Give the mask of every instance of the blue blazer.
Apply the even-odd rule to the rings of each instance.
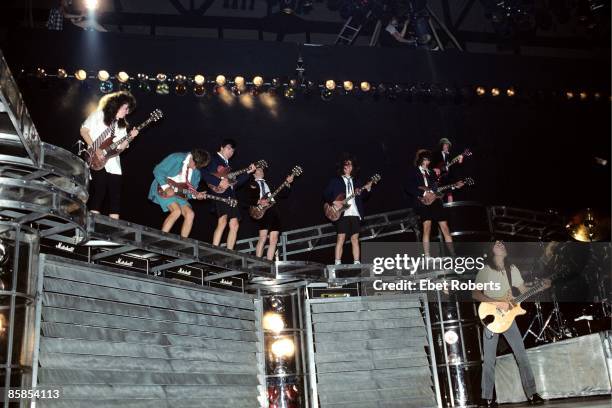
[[[412,171],[409,173],[408,182],[405,188],[406,192],[411,199],[413,204],[418,206],[423,204],[417,198],[423,196],[424,191],[418,187],[425,187],[424,177],[418,167],[414,167]],[[437,187],[437,180],[434,171],[430,169],[429,172],[429,176],[427,177],[428,183],[429,188],[434,189]]]
[[[151,200],[155,202],[158,197],[157,191],[159,186],[167,183],[167,177],[173,177],[180,173],[182,169],[183,162],[189,153],[174,153],[169,155],[157,165],[155,167],[153,171],[154,179],[151,185],[148,197]],[[201,176],[199,170],[195,169],[191,172],[190,183],[197,189],[199,185]]]
[[[206,183],[211,185],[218,186],[221,180],[221,179],[213,175],[213,173],[216,173],[220,167],[226,167],[225,163],[216,151],[215,153],[211,155],[211,160],[207,167],[202,170],[202,175]],[[236,181],[237,181],[233,188],[228,188],[225,192],[221,194],[217,194],[212,191],[209,192],[218,196],[225,197],[230,197],[235,198],[235,189],[239,188],[248,181],[251,175],[247,173],[243,173],[237,177]]]
[[[329,182],[323,194],[324,201],[330,204],[335,200],[338,195],[346,193],[346,185],[344,181],[341,176],[334,176]],[[362,218],[365,216],[363,202],[369,196],[369,192],[364,190],[360,195],[355,197],[355,202],[360,215]],[[362,187],[365,183],[358,179],[353,179],[355,189]]]

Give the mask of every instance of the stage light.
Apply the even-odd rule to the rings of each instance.
[[[285,99],[286,98],[290,100],[294,100],[296,96],[296,92],[294,88],[288,87],[287,87],[284,92]]]
[[[571,91],[567,91],[565,94],[566,98],[569,100],[573,98],[574,98],[574,93]]]
[[[325,88],[328,90],[333,90],[335,89],[336,85],[334,80],[327,80],[325,83]]]
[[[186,85],[183,83],[177,83],[175,87],[175,93],[180,96],[185,95],[185,94],[187,90]]]
[[[46,73],[44,69],[39,67],[39,68],[36,69],[36,77],[38,78],[42,78],[46,77]]]
[[[579,97],[581,101],[583,101],[587,100],[588,96],[587,92],[585,92],[583,91],[579,93]]]
[[[601,94],[599,92],[595,92],[593,96],[596,101],[599,101],[601,98]]]
[[[354,89],[354,85],[352,81],[343,81],[343,88],[346,93],[350,92]]]
[[[360,87],[361,91],[366,93],[370,91],[371,89],[371,85],[369,82],[363,81],[365,82],[361,82]]]
[[[456,343],[459,339],[459,338],[456,332],[452,330],[449,330],[444,333],[444,339],[447,344],[452,345]]]
[[[476,94],[479,96],[484,96],[486,93],[486,89],[484,87],[480,86],[479,86],[477,87],[476,88]]]
[[[260,76],[255,76],[252,81],[254,86],[258,88],[262,86],[264,82],[262,77]]]
[[[204,85],[195,85],[194,88],[194,95],[198,97],[201,97],[205,95],[205,89]]]
[[[7,325],[8,327],[7,320],[4,314],[0,314],[0,336],[2,336],[6,333]]]
[[[262,323],[264,330],[271,331],[276,333],[280,333],[285,327],[285,324],[280,314],[272,312],[268,312],[263,316]]]
[[[183,83],[187,80],[186,76],[181,74],[179,74],[175,76],[174,81],[180,84]]]
[[[163,82],[156,85],[155,92],[160,95],[168,95],[170,91],[169,87],[167,83]]]
[[[199,74],[198,74],[194,76],[194,82],[196,86],[201,86],[205,84],[205,78],[203,75]]]
[[[271,296],[269,300],[270,304],[270,306],[274,311],[278,313],[282,313],[285,309],[284,303],[283,299],[279,296]]]
[[[387,87],[382,83],[376,87],[376,92],[377,96],[383,96],[387,91]]]
[[[99,70],[97,76],[97,78],[101,81],[108,81],[110,77],[110,74],[105,70]]]
[[[515,96],[516,92],[514,88],[512,87],[511,87],[506,90],[506,94],[508,97],[512,97]]]
[[[500,95],[500,91],[499,88],[495,88],[495,87],[491,89],[491,95],[495,97],[499,96]]]
[[[324,88],[321,92],[321,99],[326,102],[332,100],[334,95],[334,92],[331,90]]]
[[[245,84],[245,80],[244,77],[240,76],[236,76],[234,79],[234,84],[240,88],[244,88]]]
[[[151,86],[149,82],[149,78],[148,75],[142,73],[138,73],[140,74],[137,74],[138,82],[138,89],[144,92],[148,92],[151,91]]]
[[[85,70],[81,69],[80,69],[75,72],[75,78],[80,81],[83,81],[87,79],[87,74]]]
[[[390,99],[395,99],[403,93],[403,89],[399,84],[395,84],[390,90],[389,94],[388,94]],[[433,87],[434,87],[432,84],[432,89],[430,92],[434,93],[433,92]],[[441,95],[441,90],[440,93]]]
[[[112,92],[114,87],[112,82],[107,80],[108,81],[104,81],[100,82],[99,88],[100,92],[104,93],[105,94]]]
[[[57,70],[57,77],[61,79],[65,79],[67,77],[67,73],[65,69],[60,68],[60,69]]]
[[[3,241],[0,238],[0,266],[4,265],[8,260],[8,258],[9,258],[7,249]]]
[[[124,71],[119,71],[116,76],[117,80],[121,83],[125,83],[128,82],[129,78],[129,75]]]
[[[278,358],[288,358],[293,356],[295,352],[295,345],[292,339],[285,337],[286,338],[281,338],[273,342],[271,346],[271,350],[272,354]]]
[[[158,73],[156,76],[156,80],[161,83],[161,82],[165,82],[167,79],[167,75],[163,73]]]
[[[216,82],[217,86],[222,87],[226,84],[226,80],[225,76],[221,75],[218,75],[215,80],[215,84]]]
[[[98,5],[98,1],[96,0],[85,0],[85,6],[88,10],[92,11],[96,9]]]

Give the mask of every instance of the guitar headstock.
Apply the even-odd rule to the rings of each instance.
[[[150,115],[150,120],[154,122],[158,121],[159,120],[163,117],[163,112],[159,109],[155,109]]]
[[[372,183],[373,184],[377,184],[381,179],[381,178],[380,174],[377,173],[373,175],[370,180]]]
[[[268,168],[268,165],[266,161],[264,160],[258,160],[258,161],[254,163],[255,167],[263,168],[264,169]]]
[[[297,165],[292,169],[291,174],[294,176],[299,176],[303,173],[303,169],[299,166]]]
[[[471,150],[466,148],[462,154],[463,156],[468,157],[472,155],[472,154]]]
[[[470,177],[467,177],[463,179],[464,184],[470,186],[474,185],[475,183],[474,179]]]

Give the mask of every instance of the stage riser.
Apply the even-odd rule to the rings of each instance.
[[[40,386],[62,386],[63,392],[62,400],[38,402],[41,407],[72,407],[89,406],[113,408],[118,407],[258,407],[263,370],[260,361],[260,307],[256,299],[247,295],[209,291],[198,288],[187,288],[78,262],[49,257],[44,264],[44,282],[38,378]]]
[[[610,395],[612,375],[610,368],[606,363],[606,356],[612,355],[612,349],[610,341],[602,333],[584,336],[544,345],[526,350],[535,378],[538,391],[543,397],[548,399],[574,397],[582,397],[596,395]],[[512,354],[497,357],[496,370],[496,389],[498,401],[502,403],[527,401],[523,391],[517,366]]]
[[[310,338],[313,355],[311,363],[316,373],[316,396],[320,407],[340,408],[349,407],[414,407],[423,408],[436,406],[430,364],[425,348],[428,344],[426,325],[422,316],[421,302],[415,297],[401,295],[390,298],[369,298],[315,299],[307,302],[308,319],[311,323]]]

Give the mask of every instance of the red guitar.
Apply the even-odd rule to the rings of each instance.
[[[337,196],[334,201],[340,201],[341,203],[339,208],[337,208],[332,204],[328,203],[324,203],[324,214],[330,221],[335,222],[342,216],[343,212],[347,210],[350,206],[349,201],[363,192],[363,188],[356,188],[353,193],[347,197],[342,193]],[[377,184],[381,180],[381,176],[379,174],[374,174],[367,183]]]
[[[208,187],[217,194],[223,194],[226,190],[236,184],[236,177],[249,171],[249,167],[240,170],[234,171],[230,171],[230,167],[224,166],[218,166],[217,171],[211,174],[220,179],[227,179],[230,185],[230,187],[224,188],[217,186],[208,183]],[[260,160],[254,163],[255,167],[267,168],[269,166],[265,160]]]
[[[197,191],[191,183],[187,182],[177,182],[169,178],[168,177],[167,182],[170,186],[174,192],[174,196],[176,196],[187,200],[192,197],[196,197],[197,195],[204,194],[204,199],[208,199],[223,202],[227,204],[232,207],[236,207],[237,203],[237,200],[232,198],[225,198],[207,194],[205,192],[201,192]],[[158,185],[158,193],[161,197],[166,198],[171,197]]]
[[[123,152],[117,148],[126,141],[130,142],[134,139],[129,134],[114,142],[111,137],[104,137],[104,134],[96,139],[86,152],[86,160],[90,168],[97,171],[103,169],[109,159],[118,155]],[[148,119],[135,128],[135,129],[139,131],[150,124],[156,122],[163,117],[162,111],[156,108],[150,115]]]
[[[463,153],[455,157],[446,164],[442,162],[437,164],[434,168],[439,170],[439,174],[437,175],[438,181],[448,174],[450,167],[462,161],[462,159],[468,157],[472,155],[472,153],[469,149],[465,149]]]

